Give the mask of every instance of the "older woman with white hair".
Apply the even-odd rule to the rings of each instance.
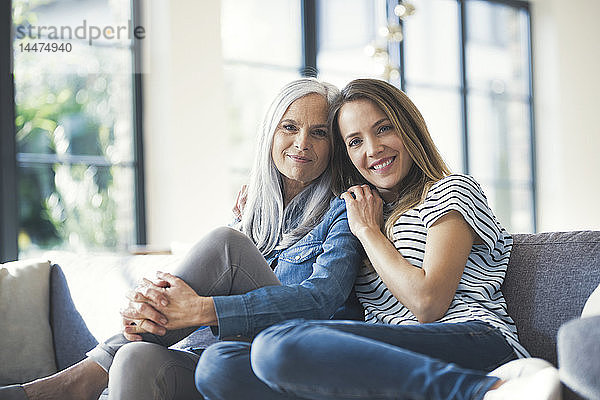
[[[237,229],[219,227],[194,246],[183,263],[172,273],[159,273],[155,281],[148,280],[129,296],[129,307],[123,311],[124,331],[92,349],[83,361],[50,377],[10,389],[0,395],[24,399],[96,399],[107,386],[109,399],[184,399],[202,398],[194,386],[194,373],[199,355],[167,348],[203,326],[210,326],[219,338],[251,339],[262,330],[278,322],[293,318],[328,319],[342,306],[349,296],[361,261],[361,246],[349,230],[344,202],[333,195],[331,181],[332,136],[327,124],[329,106],[339,92],[334,86],[308,78],[291,82],[279,92],[267,114],[260,134],[257,154],[248,190],[247,201]]]

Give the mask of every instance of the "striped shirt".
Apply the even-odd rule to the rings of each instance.
[[[519,342],[514,322],[507,312],[506,304],[500,288],[504,279],[513,243],[511,236],[499,223],[488,205],[487,200],[480,186],[471,176],[456,174],[444,178],[432,185],[424,202],[404,213],[393,226],[393,243],[402,256],[414,266],[421,268],[423,263],[427,230],[440,217],[453,210],[458,211],[484,243],[473,245],[455,295],[445,315],[437,321],[454,323],[478,320],[498,328],[519,357],[527,357],[528,353]],[[365,311],[365,321],[371,323],[404,324],[419,324],[417,318],[402,304],[395,298],[368,262],[359,273],[355,286],[357,296]]]

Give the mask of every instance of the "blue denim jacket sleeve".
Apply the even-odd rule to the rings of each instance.
[[[346,300],[353,286],[362,257],[362,248],[359,242],[349,229],[344,201],[339,199],[332,200],[330,208],[319,225],[297,243],[282,252],[279,258],[279,267],[307,268],[306,277],[293,282],[288,277],[280,276],[283,285],[260,288],[242,295],[217,296],[213,298],[218,320],[218,337],[223,338],[239,335],[252,338],[262,330],[278,322],[294,318],[317,319],[328,319]],[[310,250],[303,255],[299,252],[301,248]],[[293,265],[288,261],[299,261],[299,265]]]

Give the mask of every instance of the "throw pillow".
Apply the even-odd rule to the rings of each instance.
[[[51,329],[49,322],[49,279],[50,265],[49,261],[33,260],[26,260],[0,264],[0,385],[21,383],[52,374],[56,371]]]
[[[590,296],[586,302],[583,309],[581,317],[589,317],[597,315],[600,315],[600,284]]]

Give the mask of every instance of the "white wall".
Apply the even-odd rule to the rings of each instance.
[[[213,227],[221,225],[229,218],[233,199],[229,198],[226,172],[227,154],[225,143],[223,84],[220,36],[220,1],[183,1],[149,0],[145,2],[148,37],[144,44],[144,133],[148,243],[157,246],[169,246],[173,242],[193,242]]]
[[[538,229],[542,231],[588,229],[600,230],[600,209],[597,205],[600,198],[600,69],[600,24],[596,23],[600,11],[600,2],[596,0],[533,0],[532,4],[535,74],[534,78],[537,150],[538,202]]]

